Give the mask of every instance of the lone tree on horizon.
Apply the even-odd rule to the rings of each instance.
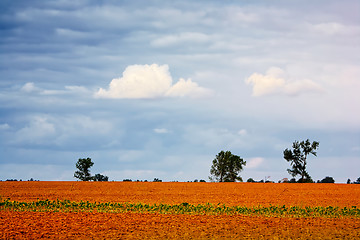
[[[89,181],[94,179],[91,175],[89,170],[94,164],[91,159],[92,158],[86,158],[81,159],[81,157],[76,164],[76,168],[79,169],[79,170],[74,173],[74,177],[79,179],[82,181]]]
[[[242,181],[242,179],[238,174],[243,170],[243,166],[247,165],[246,164],[246,160],[245,162],[240,156],[234,155],[229,151],[223,152],[225,151],[221,151],[216,157],[213,161],[213,163],[210,170],[210,174],[214,177],[209,177],[211,181],[226,182],[233,182],[237,181],[235,180]]]
[[[306,171],[307,157],[310,154],[314,154],[312,155],[317,156],[317,154],[316,150],[317,150],[319,146],[319,142],[315,141],[314,140],[311,144],[308,138],[306,141],[295,141],[292,146],[293,150],[287,149],[285,149],[283,153],[284,155],[284,159],[289,162],[290,162],[292,169],[287,169],[288,172],[294,177],[298,175],[302,176],[301,177],[298,182],[306,182],[311,180],[311,178],[308,172]]]

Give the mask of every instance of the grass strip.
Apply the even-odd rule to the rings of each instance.
[[[329,217],[333,218],[344,217],[349,217],[360,218],[360,209],[355,206],[342,208],[330,206],[325,207],[317,206],[309,206],[305,207],[293,206],[288,207],[284,205],[282,206],[270,206],[266,207],[260,206],[253,207],[239,206],[229,206],[217,204],[201,204],[195,205],[184,202],[185,203],[171,205],[167,204],[154,204],[132,203],[117,203],[111,202],[101,203],[85,201],[76,202],[68,200],[39,200],[31,202],[26,202],[12,201],[7,199],[0,201],[0,210],[23,211],[48,212],[94,212],[117,213],[133,212],[140,213],[182,214],[195,214],[218,215],[222,214],[233,215],[253,215],[275,217]]]

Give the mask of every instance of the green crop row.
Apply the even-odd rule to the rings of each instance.
[[[0,201],[0,210],[23,211],[38,211],[43,212],[47,211],[58,212],[99,212],[122,213],[126,212],[147,213],[178,214],[224,214],[233,215],[237,214],[246,215],[254,215],[274,217],[274,216],[297,217],[353,217],[360,218],[360,209],[355,206],[342,208],[329,206],[325,207],[319,207],[279,206],[270,206],[266,207],[260,206],[253,207],[239,206],[229,206],[217,204],[217,205],[208,203],[204,204],[193,205],[188,203],[184,203],[172,205],[166,204],[154,204],[132,203],[112,203],[114,202],[101,203],[85,201],[75,202],[67,200],[39,200],[31,202],[27,202],[11,201],[8,199]]]

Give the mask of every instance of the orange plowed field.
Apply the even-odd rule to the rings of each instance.
[[[310,218],[306,219],[292,218],[277,218],[223,215],[219,216],[213,216],[157,214],[124,213],[120,214],[104,213],[68,213],[14,212],[0,211],[0,239],[38,239],[42,238],[63,239],[245,239],[353,239],[360,239],[360,219],[346,219]]]
[[[317,217],[308,218],[231,215],[199,215],[177,214],[142,213],[58,212],[41,212],[0,210],[0,239],[37,239],[41,238],[64,239],[201,239],[353,239],[360,239],[360,219],[348,217],[333,218]],[[302,206],[326,206],[343,207],[360,206],[360,185],[330,184],[271,184],[249,183],[162,183],[140,182],[0,182],[0,198],[26,202],[35,201],[39,199],[102,202],[120,202],[158,204],[177,204],[185,202],[192,204],[219,203],[229,206],[267,206],[271,205]]]
[[[19,201],[34,201],[38,199],[61,200],[103,202],[123,202],[156,204],[154,203],[175,204],[186,202],[193,204],[198,204],[211,203],[216,204],[220,203],[230,206],[238,205],[245,206],[256,206],[260,205],[265,206],[272,205],[303,206],[360,206],[360,185],[348,184],[273,184],[269,183],[265,184],[259,183],[179,183],[129,182],[0,182],[0,196],[4,198],[8,198]]]

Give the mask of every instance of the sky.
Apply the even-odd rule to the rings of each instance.
[[[230,151],[248,163],[240,174],[245,181],[250,177],[256,180],[267,179],[274,181],[291,177],[286,170],[291,166],[283,159],[283,151],[295,141],[309,140],[320,142],[317,157],[309,155],[307,169],[314,181],[330,176],[337,182],[355,181],[360,175],[360,2],[356,0],[281,1],[258,1],[126,0],[122,1],[88,0],[16,0],[1,0],[0,5],[0,179],[74,180],[77,159],[90,157],[94,163],[91,174],[101,173],[116,181],[126,179],[177,181],[209,180],[211,162],[220,151]]]

